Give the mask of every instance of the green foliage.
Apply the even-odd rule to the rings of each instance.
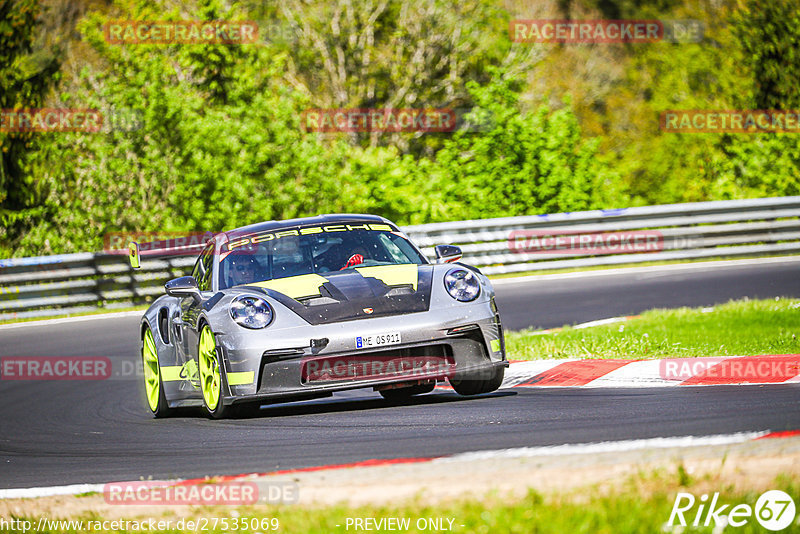
[[[797,133],[777,134],[753,134],[748,140],[736,136],[725,148],[725,152],[717,163],[727,171],[726,176],[745,192],[746,197],[785,196],[800,195],[800,140]]]
[[[34,46],[41,7],[39,0],[0,0],[0,110],[40,106],[50,88],[60,65],[56,51]],[[42,189],[38,179],[24,166],[23,158],[35,145],[34,133],[0,132],[0,224],[0,241],[15,240],[31,223],[31,219],[41,214]]]
[[[100,31],[105,18],[92,14],[82,26],[88,40],[107,65],[102,72],[85,71],[81,90],[66,101],[106,110],[107,116],[131,115],[125,131],[110,126],[102,134],[64,134],[35,156],[34,165],[51,185],[50,217],[26,237],[23,246],[49,245],[46,252],[62,252],[80,247],[99,248],[104,233],[121,230],[214,231],[272,218],[284,218],[342,209],[336,198],[337,157],[320,157],[325,150],[315,139],[303,136],[298,123],[302,102],[291,90],[271,84],[276,72],[282,68],[282,58],[269,55],[264,48],[198,44],[160,48],[156,45],[117,47],[105,44]],[[148,16],[146,7],[131,14],[132,18]],[[209,6],[208,17],[219,18],[225,16]],[[325,156],[345,155],[334,147]]]
[[[654,43],[639,51],[631,61],[626,74],[627,84],[633,91],[620,97],[629,101],[620,110],[626,115],[612,122],[620,125],[620,131],[610,135],[620,138],[620,171],[630,194],[637,204],[659,204],[745,197],[749,195],[739,186],[735,177],[721,167],[726,156],[722,146],[731,137],[718,134],[665,133],[659,130],[659,113],[670,110],[737,109],[744,105],[734,100],[747,92],[747,78],[741,75],[741,56],[730,52],[735,40],[725,29],[706,28],[706,36],[724,46],[710,46],[704,43],[675,44],[671,43]],[[744,136],[745,143],[750,137]]]
[[[246,2],[256,17],[269,19],[270,26],[279,28],[293,39],[274,41],[273,47],[289,56],[286,78],[307,95],[314,106],[329,108],[365,108],[468,107],[472,104],[467,84],[471,81],[486,85],[492,80],[491,67],[501,65],[511,69],[529,68],[536,48],[514,48],[507,36],[510,15],[493,0],[433,0],[370,2],[285,0],[278,9],[263,2],[252,0]],[[431,156],[441,145],[442,137],[367,133],[353,133],[352,139],[361,146],[395,146],[403,153]]]
[[[756,109],[796,110],[800,108],[800,92],[798,83],[800,74],[800,10],[796,0],[778,0],[767,2],[748,0],[731,18],[733,33],[739,39],[745,60],[752,72],[752,86],[747,104]],[[747,138],[737,137],[723,141],[724,162],[728,175],[750,196],[800,195],[800,140],[797,133],[782,134],[754,134]]]
[[[29,158],[30,169],[49,186],[46,216],[18,243],[16,253],[54,253],[101,248],[105,233],[120,231],[218,231],[263,220],[291,218],[329,212],[371,212],[405,223],[555,210],[572,210],[599,205],[594,172],[601,168],[594,157],[595,143],[582,141],[577,121],[567,108],[552,113],[544,107],[532,115],[519,112],[515,83],[503,81],[500,70],[488,86],[469,83],[470,94],[496,121],[489,134],[463,133],[443,141],[445,147],[433,158],[406,156],[394,147],[353,147],[344,136],[327,137],[302,132],[299,121],[310,100],[281,80],[288,58],[270,46],[194,45],[109,45],[100,31],[108,17],[96,13],[88,16],[79,27],[101,61],[102,69],[85,68],[75,91],[62,97],[65,105],[103,109],[110,120],[120,116],[128,121],[111,120],[99,134],[72,133],[54,136]],[[118,4],[129,19],[155,17],[150,5]],[[213,19],[236,17],[211,1],[204,4],[204,16]],[[174,12],[158,15],[162,20],[180,18]],[[467,165],[463,161],[465,153],[474,153]],[[503,146],[508,155],[495,152]]]
[[[624,78],[619,83],[619,90],[610,93],[600,113],[608,126],[601,130],[607,140],[606,145],[617,157],[614,166],[634,204],[657,204],[724,199],[796,195],[800,181],[799,141],[797,133],[771,134],[666,133],[659,130],[658,115],[668,110],[797,109],[798,105],[797,73],[800,69],[797,52],[800,41],[800,24],[795,1],[773,3],[748,2],[739,7],[723,2],[717,9],[687,4],[673,12],[672,17],[702,19],[705,24],[704,39],[698,43],[654,43],[629,49]],[[613,3],[634,19],[653,15],[643,7],[632,11],[633,3]]]
[[[739,39],[749,65],[753,72],[754,88],[754,105],[759,109],[795,109],[800,107],[800,92],[798,92],[798,76],[800,72],[800,8],[796,0],[773,0],[766,2],[755,0],[746,0],[740,10],[735,13],[731,20],[735,34]]]
[[[554,16],[699,19],[707,23],[703,42],[561,47],[511,43],[506,34],[510,13],[489,0],[402,2],[233,2],[198,0],[181,3],[121,0],[84,15],[60,71],[57,51],[41,31],[63,27],[42,18],[37,0],[0,1],[0,106],[97,108],[106,115],[106,125],[101,133],[2,134],[0,257],[100,249],[105,233],[119,231],[215,231],[259,221],[334,212],[370,212],[407,224],[677,202],[800,194],[800,142],[797,134],[678,134],[659,131],[658,114],[669,109],[799,108],[796,80],[800,24],[789,0],[762,5],[754,0],[696,4],[681,0],[586,0],[559,3]],[[302,111],[316,107],[428,107],[475,108],[467,118],[472,126],[454,133],[315,134],[300,130]],[[103,40],[102,24],[107,20],[258,19],[261,42],[253,44],[112,45]],[[63,74],[54,94],[48,86]]]
[[[519,112],[518,97],[511,82],[498,75],[494,83],[484,88],[472,83],[468,85],[478,107],[472,119],[479,125],[485,125],[486,131],[479,133],[460,132],[437,153],[438,172],[449,204],[448,219],[464,219],[497,217],[536,213],[548,213],[593,209],[621,200],[613,197],[613,184],[616,178],[608,167],[597,157],[597,141],[583,141],[577,119],[568,107],[553,111],[543,104],[533,112]]]

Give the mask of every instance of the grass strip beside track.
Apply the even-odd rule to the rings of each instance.
[[[669,473],[663,470],[632,476],[616,491],[594,486],[567,493],[542,494],[531,489],[522,499],[493,494],[481,499],[461,499],[434,505],[423,503],[422,499],[385,506],[363,506],[354,508],[343,506],[257,506],[230,508],[212,507],[195,507],[188,516],[162,515],[153,519],[169,519],[173,521],[204,518],[208,532],[227,532],[218,525],[213,529],[214,519],[239,517],[248,519],[277,518],[279,522],[278,532],[290,534],[316,532],[364,532],[354,527],[354,519],[408,519],[408,529],[370,529],[374,531],[431,532],[446,530],[456,533],[597,533],[718,532],[712,526],[703,527],[704,513],[699,527],[691,526],[698,506],[685,513],[688,529],[666,527],[678,492],[689,492],[698,495],[719,490],[718,506],[728,504],[727,512],[736,504],[746,504],[753,508],[761,492],[756,490],[743,491],[724,484],[707,475],[699,479],[689,475],[679,463]],[[796,498],[800,493],[800,484],[781,474],[769,489],[779,489]],[[735,529],[737,533],[764,532],[754,517],[750,517],[746,525]],[[88,513],[70,518],[83,521],[84,528],[88,522],[105,520],[96,514]],[[800,524],[796,520],[783,533],[800,533]],[[274,530],[246,528],[238,532],[270,532]],[[79,532],[74,528],[44,530],[54,532]],[[431,520],[450,528],[440,529],[431,528]],[[39,517],[20,517],[36,525]],[[140,532],[136,529],[121,529],[114,532]],[[196,530],[168,530],[187,534]],[[20,532],[0,527],[0,532]]]
[[[645,312],[629,321],[581,329],[567,327],[557,332],[541,333],[531,330],[506,333],[506,343],[509,360],[521,360],[573,358],[664,358],[736,355],[741,356],[768,354],[792,354],[800,352],[800,299],[779,298],[766,300],[740,300],[709,308],[683,308],[667,310],[658,309]]]

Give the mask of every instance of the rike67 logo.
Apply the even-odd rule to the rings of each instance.
[[[686,527],[690,525],[696,527],[700,526],[707,527],[723,528],[727,526],[736,527],[742,527],[754,518],[763,528],[772,531],[780,531],[791,525],[795,518],[796,512],[795,503],[791,496],[781,490],[769,490],[762,494],[757,500],[753,508],[748,504],[719,504],[719,492],[714,493],[709,502],[709,495],[703,494],[698,500],[692,493],[678,492],[666,527]]]

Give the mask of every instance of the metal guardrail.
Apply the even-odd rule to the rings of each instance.
[[[785,197],[676,204],[531,216],[439,223],[405,227],[403,231],[430,256],[436,243],[458,244],[464,253],[464,262],[480,267],[485,274],[497,274],[671,260],[696,259],[715,257],[738,257],[800,253],[800,197]],[[614,232],[651,230],[661,237],[657,252],[585,254],[578,248],[563,252],[558,249],[515,252],[509,239],[516,235],[547,235],[592,234]]]
[[[773,198],[706,202],[439,223],[403,227],[404,232],[432,258],[435,244],[455,244],[462,248],[464,262],[478,266],[486,275],[670,260],[756,256],[800,253],[800,196]],[[163,259],[143,259],[140,270],[132,271],[125,255],[105,253],[79,253],[64,255],[0,260],[0,319],[39,317],[125,307],[146,302],[163,293],[163,284],[169,279],[186,274],[194,263],[194,257],[171,257]],[[651,238],[654,245],[643,252],[619,253],[612,247],[602,251],[579,247],[566,248],[555,245],[557,236],[604,235],[643,235]],[[539,246],[541,237],[552,246]]]

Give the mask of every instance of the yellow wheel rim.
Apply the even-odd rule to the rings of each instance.
[[[156,348],[152,333],[148,328],[144,333],[142,353],[144,374],[144,382],[147,401],[150,408],[153,412],[157,412],[159,405],[160,383],[160,378],[159,365]]]
[[[214,336],[210,328],[206,325],[202,330],[199,342],[199,369],[201,388],[204,400],[208,409],[212,411],[216,409],[219,403],[221,386],[220,367],[216,350],[216,344]]]

